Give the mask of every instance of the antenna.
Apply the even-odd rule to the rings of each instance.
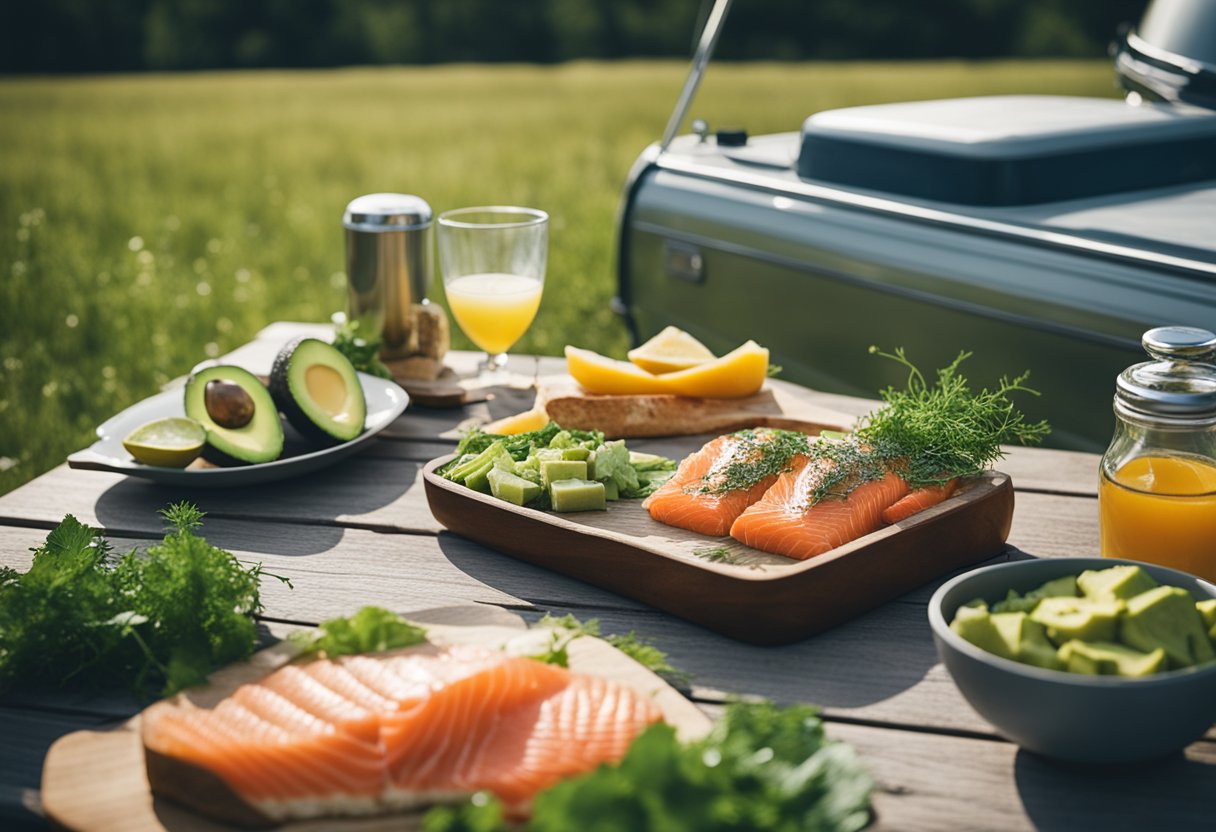
[[[714,5],[708,17],[695,52],[689,73],[667,126],[660,144],[660,152],[666,151],[687,114],[716,45],[723,24],[733,0],[715,0]]]

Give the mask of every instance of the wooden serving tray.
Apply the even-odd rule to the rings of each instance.
[[[849,619],[950,572],[994,556],[1002,549],[1012,522],[1014,492],[1007,474],[992,471],[966,481],[951,498],[910,518],[804,562],[751,549],[728,537],[714,538],[655,522],[637,500],[614,501],[606,512],[559,514],[516,506],[444,479],[434,472],[452,456],[432,460],[424,469],[425,491],[434,517],[451,531],[509,555],[642,601],[731,637],[754,644],[775,645],[799,641]],[[712,436],[645,443],[645,450],[681,460]]]
[[[56,827],[85,832],[218,832],[232,827],[204,818],[173,802],[153,795],[149,790],[139,724],[139,715],[111,731],[77,731],[54,742],[44,762],[41,794],[44,812]],[[706,715],[663,680],[599,639],[583,637],[569,644],[570,666],[575,671],[617,680],[652,698],[683,740],[704,737],[712,725]],[[429,640],[438,644],[479,644],[497,647],[528,632],[521,618],[494,607],[463,606],[410,614],[405,617],[427,625]],[[213,674],[208,685],[182,693],[200,706],[210,707],[244,683],[260,678],[291,659],[296,650],[286,641]],[[368,818],[327,818],[289,823],[275,828],[290,832],[407,832],[420,829],[421,814],[397,814]]]

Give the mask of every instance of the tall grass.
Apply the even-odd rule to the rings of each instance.
[[[67,452],[90,443],[94,426],[204,359],[235,347],[274,320],[325,320],[345,303],[340,215],[347,201],[362,193],[388,190],[420,194],[438,210],[470,204],[522,204],[545,208],[552,214],[550,266],[539,318],[516,349],[556,355],[568,341],[618,355],[627,347],[625,331],[607,308],[614,289],[614,224],[621,186],[633,159],[660,134],[685,74],[685,64],[672,62],[572,63],[555,67],[481,66],[0,80],[0,494],[59,463]],[[754,134],[797,129],[806,114],[833,107],[898,100],[1018,92],[1114,95],[1110,72],[1105,62],[1050,63],[808,64],[743,64],[712,67],[694,111],[716,125],[744,125]],[[470,346],[457,331],[456,346]]]

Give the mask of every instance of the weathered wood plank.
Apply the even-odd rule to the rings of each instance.
[[[1079,452],[1011,446],[1006,448],[1006,456],[994,466],[1011,476],[1015,489],[1021,491],[1033,491],[1080,496],[1097,497],[1099,455]]]
[[[1020,549],[1039,557],[1076,556],[1094,556],[1098,554],[1098,511],[1097,500],[1093,498],[1020,492],[1016,494],[1013,522],[1008,542]]]

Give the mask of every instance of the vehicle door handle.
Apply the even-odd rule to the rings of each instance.
[[[669,276],[696,284],[705,282],[705,265],[704,258],[699,247],[687,243],[670,240],[665,240],[663,244],[663,262],[665,271]]]

